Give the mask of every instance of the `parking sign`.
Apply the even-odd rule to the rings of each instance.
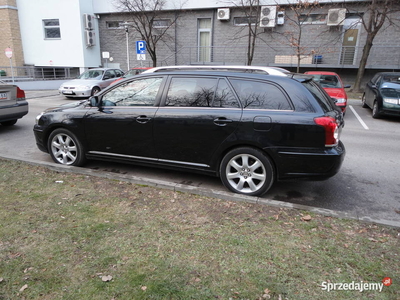
[[[137,54],[146,54],[146,42],[144,41],[136,41],[136,48]]]

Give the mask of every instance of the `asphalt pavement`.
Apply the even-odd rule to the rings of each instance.
[[[278,207],[303,210],[315,213],[333,217],[358,220],[364,222],[368,222],[391,226],[400,228],[400,221],[374,218],[347,211],[322,208],[270,199],[266,196],[260,197],[253,197],[231,193],[227,191],[208,187],[196,186],[189,184],[173,182],[168,176],[155,178],[113,172],[90,168],[81,168],[61,165],[48,161],[36,160],[28,156],[23,157],[10,155],[4,155],[0,153],[0,156],[9,159],[21,160],[34,165],[41,165],[60,172],[69,172],[118,180],[131,182],[136,184],[140,184],[195,194],[227,200],[231,201],[256,203],[262,205],[268,205]],[[25,90],[26,98],[31,99],[50,97],[58,95],[58,90],[54,89]]]

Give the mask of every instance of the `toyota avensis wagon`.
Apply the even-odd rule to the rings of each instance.
[[[275,180],[294,179],[323,180],[335,175],[339,170],[345,155],[345,148],[339,139],[344,117],[332,100],[310,76],[302,75],[279,76],[241,72],[204,70],[200,71],[168,71],[139,75],[120,81],[87,100],[50,109],[39,115],[34,130],[37,145],[41,151],[49,153],[55,162],[66,165],[82,166],[87,159],[108,160],[206,173],[220,177],[224,185],[233,192],[249,195],[261,195],[267,192]]]

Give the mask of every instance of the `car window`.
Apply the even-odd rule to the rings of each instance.
[[[193,77],[186,78],[180,77],[172,77],[167,94],[165,106],[170,106],[197,107],[211,107],[213,102],[214,96],[215,91],[217,86],[218,80],[217,78]]]
[[[309,90],[320,105],[324,112],[328,112],[334,110],[335,108],[334,109],[335,104],[331,101],[323,90],[313,81],[305,81],[307,82],[303,82],[303,86],[304,86]]]
[[[122,85],[115,88],[103,95],[102,100],[102,106],[152,106],[155,104],[157,95],[163,78],[161,76],[156,78],[149,78],[132,81]]]
[[[327,88],[342,88],[342,85],[338,77],[334,75],[333,75],[314,74],[313,75],[314,80],[318,82],[322,87]]]
[[[238,108],[240,107],[238,102],[234,94],[225,79],[220,79],[218,83],[218,85],[212,107],[234,108]]]
[[[123,76],[123,72],[120,70],[116,69],[115,72],[117,77],[119,77]]]
[[[96,79],[97,80],[101,79],[102,75],[104,71],[102,70],[89,70],[81,74],[78,78],[79,79],[87,79],[92,80]]]
[[[231,82],[234,88],[238,95],[244,109],[259,109],[282,110],[292,110],[291,106],[287,98],[283,92],[277,87],[271,84],[264,82],[253,81],[247,80],[242,80],[232,79]]]
[[[375,75],[371,80],[372,83],[374,84],[378,84],[380,79],[381,79],[381,75],[379,74]]]
[[[105,79],[115,78],[116,77],[115,72],[114,70],[107,70],[104,76],[104,80]]]

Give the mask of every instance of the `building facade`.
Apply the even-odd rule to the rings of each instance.
[[[334,0],[319,1],[320,6],[293,9],[297,1],[285,0],[270,0],[260,1],[260,6],[250,7],[243,7],[232,2],[221,4],[215,1],[207,0],[201,2],[189,0],[183,6],[171,0],[157,14],[152,26],[154,35],[163,34],[156,46],[157,65],[202,64],[227,64],[244,65],[249,63],[249,43],[249,28],[256,29],[251,65],[277,66],[300,72],[317,69],[336,71],[349,80],[356,74],[367,35],[359,17],[368,14],[368,0],[356,0],[352,1]],[[88,68],[103,66],[119,67],[124,70],[137,66],[152,66],[153,62],[148,54],[138,56],[136,50],[136,42],[142,40],[141,34],[133,29],[133,12],[124,12],[118,6],[119,0],[98,0],[94,1],[76,0],[0,0],[0,16],[8,26],[3,27],[11,34],[3,34],[0,40],[1,46],[8,47],[9,42],[16,50],[15,65],[48,68],[60,68],[77,69],[78,73]],[[384,27],[379,31],[367,63],[367,77],[380,70],[400,71],[400,32],[387,20]],[[400,20],[400,11],[391,16],[391,21]],[[3,58],[0,62],[0,69],[8,62]],[[248,12],[260,8],[260,15]]]

